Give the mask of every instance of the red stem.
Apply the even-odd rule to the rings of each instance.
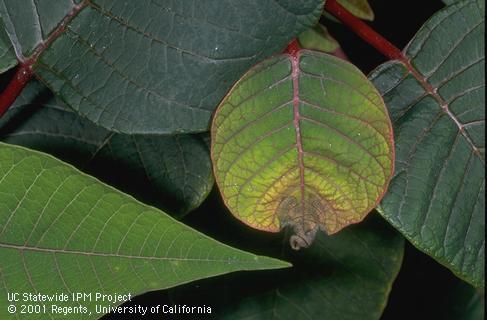
[[[292,55],[290,56],[295,56],[296,54],[301,48],[297,39],[295,39],[291,41],[283,52]]]
[[[359,36],[364,40],[371,45],[388,58],[403,60],[405,58],[401,51],[387,40],[371,28],[361,20],[353,15],[342,6],[335,0],[326,0],[325,5],[325,10],[332,14],[355,32]]]
[[[8,109],[13,103],[20,94],[27,84],[33,75],[32,66],[30,63],[22,63],[18,68],[12,79],[4,90],[0,95],[0,117],[2,117]]]
[[[31,56],[27,58],[21,56],[17,57],[20,62],[19,66],[14,76],[1,94],[0,92],[0,119],[20,94],[34,74],[33,70],[33,66],[37,61],[39,57],[60,35],[64,33],[68,24],[79,12],[90,4],[90,0],[83,0],[83,1],[73,6],[72,10],[67,14],[46,40],[38,45]]]

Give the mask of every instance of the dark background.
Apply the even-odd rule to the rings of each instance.
[[[389,300],[381,320],[391,320],[412,319],[416,320],[431,319],[455,319],[442,313],[446,305],[451,304],[456,289],[461,290],[458,279],[447,269],[406,242],[404,261],[399,274],[393,285]],[[249,229],[238,222],[227,213],[219,209],[221,204],[218,192],[214,190],[206,202],[198,209],[187,216],[183,222],[221,241],[254,253],[272,255],[273,247],[281,245],[282,238],[278,235],[271,235]],[[441,0],[411,0],[407,1],[387,0],[368,0],[375,13],[375,21],[368,24],[399,48],[404,48],[424,22],[433,14],[444,6]],[[330,32],[340,43],[343,50],[352,62],[367,74],[387,59],[343,25],[323,19]],[[180,289],[150,292],[133,299],[130,303],[148,306],[171,302],[174,292]],[[236,280],[241,274],[233,274],[220,277],[222,282]],[[0,78],[0,88],[4,85],[12,75],[13,70]],[[103,320],[124,319],[128,318],[112,315],[106,315]],[[191,283],[192,287],[204,286],[208,281],[204,280]],[[253,239],[252,243],[242,244],[239,239]],[[263,248],[262,243],[270,244],[268,248]],[[168,315],[163,319],[171,319]],[[186,286],[182,286],[183,292]]]
[[[452,303],[453,295],[459,284],[458,279],[447,269],[406,242],[404,261],[399,274],[393,285],[389,300],[381,320],[391,320],[412,319],[416,320],[431,319],[452,319],[450,315],[443,314],[444,306]],[[399,48],[404,48],[425,21],[433,14],[444,6],[440,0],[411,0],[407,1],[375,0],[368,0],[375,13],[375,21],[369,23],[372,27]],[[231,245],[235,243],[240,248],[261,254],[265,254],[266,249],[258,246],[258,242],[280,244],[280,237],[249,230],[229,215],[217,209],[221,205],[218,192],[214,190],[212,194],[200,208],[186,217],[183,222],[215,238]],[[343,50],[352,62],[360,68],[366,74],[382,63],[388,60],[343,25],[323,19],[322,21],[328,28],[330,32],[340,43]],[[132,300],[131,304],[138,304],[149,306],[165,303],[170,303],[175,290],[168,290],[147,293]],[[243,245],[237,239],[246,239],[253,238],[255,243]],[[230,281],[239,275],[224,275],[220,281]],[[193,288],[199,287],[198,282],[204,287],[207,280],[192,282]],[[113,315],[106,315],[103,320],[122,319]]]

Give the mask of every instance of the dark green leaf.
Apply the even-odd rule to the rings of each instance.
[[[126,192],[136,195],[140,199],[166,209],[173,213],[182,214],[194,209],[204,200],[211,189],[214,182],[208,148],[201,135],[178,135],[170,136],[148,135],[127,135],[110,132],[79,116],[65,107],[61,102],[54,98],[38,83],[32,82],[0,121],[0,140],[50,153],[96,176]]]
[[[17,60],[11,43],[3,27],[0,22],[0,74],[8,70],[17,64]]]
[[[319,235],[312,246],[297,253],[291,253],[294,268],[280,272],[264,273],[260,275],[240,275],[225,277],[227,279],[212,279],[182,287],[170,291],[175,303],[188,305],[197,304],[210,305],[217,313],[214,318],[221,319],[271,320],[276,319],[322,319],[359,320],[379,319],[384,308],[393,282],[401,266],[404,242],[402,237],[391,228],[377,215],[371,215],[361,224],[352,226],[333,236]]]
[[[112,294],[118,293],[135,295],[151,290],[168,288],[195,280],[240,270],[272,269],[286,267],[287,263],[274,259],[256,256],[224,245],[174,220],[161,211],[145,205],[50,156],[20,147],[0,143],[0,284],[0,319],[11,319],[6,306],[16,304],[20,311],[22,302],[14,303],[7,301],[7,293],[20,292],[47,294],[78,292]],[[97,319],[102,315],[95,313],[94,304],[117,305],[93,300],[82,303],[92,311],[92,315],[69,313],[69,319]],[[45,303],[50,314],[52,303],[67,307],[80,306],[71,297],[67,302]],[[21,319],[39,319],[39,314],[25,314]],[[54,318],[49,315],[40,318]]]
[[[460,277],[477,286],[484,286],[485,224],[485,104],[484,0],[471,0],[459,2],[440,11],[427,22],[405,50],[411,64],[395,61],[386,63],[373,72],[370,77],[383,95],[394,122],[396,149],[396,170],[388,192],[380,206],[380,212],[415,245],[455,272]]]
[[[179,1],[161,0],[122,1],[116,0],[83,0],[76,4],[69,0],[59,0],[54,7],[50,1],[1,0],[0,12],[10,38],[23,59],[32,56],[35,48],[40,49],[40,56],[35,66],[36,75],[64,100],[72,108],[92,121],[106,128],[130,134],[193,132],[207,131],[213,110],[231,86],[249,67],[284,48],[292,39],[317,22],[322,10],[323,0],[250,0],[201,1],[183,0]]]
[[[463,1],[461,0],[442,0],[446,5],[450,5],[460,1]]]
[[[484,320],[484,310],[485,306],[484,299],[484,293],[477,290],[471,286],[464,282],[459,280],[458,284],[451,288],[447,302],[444,306],[438,306],[442,309],[443,319],[448,320]]]

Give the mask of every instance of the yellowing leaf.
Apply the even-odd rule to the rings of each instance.
[[[384,193],[393,170],[393,143],[391,126],[386,109],[380,96],[374,87],[358,69],[349,63],[329,55],[317,52],[302,50],[293,55],[286,54],[275,57],[256,66],[241,79],[222,102],[215,115],[212,128],[212,158],[217,182],[226,204],[235,216],[254,228],[275,232],[287,226],[294,230],[295,235],[291,237],[291,245],[297,249],[309,245],[320,228],[330,234],[336,233],[347,225],[361,221],[376,205]]]

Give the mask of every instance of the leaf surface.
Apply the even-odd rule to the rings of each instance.
[[[96,125],[65,107],[63,103],[53,96],[40,84],[32,82],[0,121],[0,140],[49,153],[87,172],[124,191],[134,195],[139,199],[163,208],[172,214],[180,216],[200,205],[212,188],[214,181],[209,154],[209,150],[201,134],[186,134],[169,136],[157,135],[129,135],[114,133]]]
[[[17,60],[11,44],[4,29],[0,22],[0,74],[8,70],[17,64]]]
[[[464,1],[462,0],[443,0],[443,1],[446,5],[450,5],[460,1]]]
[[[147,206],[50,156],[16,146],[0,143],[0,256],[0,316],[3,320],[12,318],[7,312],[7,292],[26,292],[48,294],[77,292],[111,294],[119,293],[136,295],[151,290],[168,288],[195,280],[235,271],[280,268],[289,265],[276,259],[256,256],[224,245],[176,221],[157,209]],[[94,300],[83,302],[93,314],[70,314],[70,319],[97,319],[102,315],[95,313],[94,305],[101,303]],[[79,302],[70,299],[61,306],[78,306]],[[26,319],[39,319],[39,314],[21,315]],[[63,314],[45,316],[52,319],[65,319]]]
[[[169,290],[174,303],[190,305],[195,304],[211,305],[216,311],[215,319],[278,320],[314,319],[367,320],[379,319],[386,304],[392,284],[399,271],[402,262],[404,243],[404,238],[377,215],[371,215],[362,223],[348,228],[334,236],[318,235],[315,243],[305,250],[292,253],[286,252],[293,263],[293,269],[272,272],[272,274],[245,274],[231,275],[216,279],[210,279]]]
[[[364,20],[373,21],[375,17],[374,13],[368,2],[368,0],[337,0],[337,2],[343,6],[345,8],[351,13],[357,17]]]
[[[332,235],[347,225],[361,221],[376,205],[384,193],[393,169],[393,153],[392,130],[386,109],[377,91],[361,72],[351,64],[335,57],[317,52],[302,50],[293,55],[281,55],[261,63],[249,71],[235,86],[222,102],[215,115],[212,128],[212,158],[217,183],[227,206],[237,218],[257,229],[275,232],[286,226],[293,227],[295,235],[291,239],[291,245],[297,249],[309,244],[319,228]]]
[[[34,59],[36,75],[72,108],[90,120],[108,129],[130,134],[199,132],[208,130],[211,113],[233,83],[252,65],[281,50],[296,36],[316,23],[322,12],[323,0],[269,0],[181,1],[159,0],[150,1],[84,0],[75,3],[70,0],[59,0],[54,7],[49,1],[1,0],[0,12],[8,34],[21,60]]]
[[[450,320],[480,320],[484,319],[485,307],[485,301],[484,292],[480,292],[470,285],[459,279],[459,283],[454,286],[447,295],[448,296],[446,307],[442,308],[441,314],[443,319]]]
[[[319,24],[303,32],[298,38],[299,43],[302,48],[330,53],[332,53],[337,50],[340,46],[336,39],[333,38],[325,26]]]
[[[397,61],[385,63],[369,76],[382,94],[393,120],[396,145],[396,170],[388,192],[380,205],[380,212],[417,247],[432,256],[464,279],[477,286],[484,286],[485,223],[485,102],[484,1],[463,1],[439,11],[427,22],[405,50],[409,63]]]

